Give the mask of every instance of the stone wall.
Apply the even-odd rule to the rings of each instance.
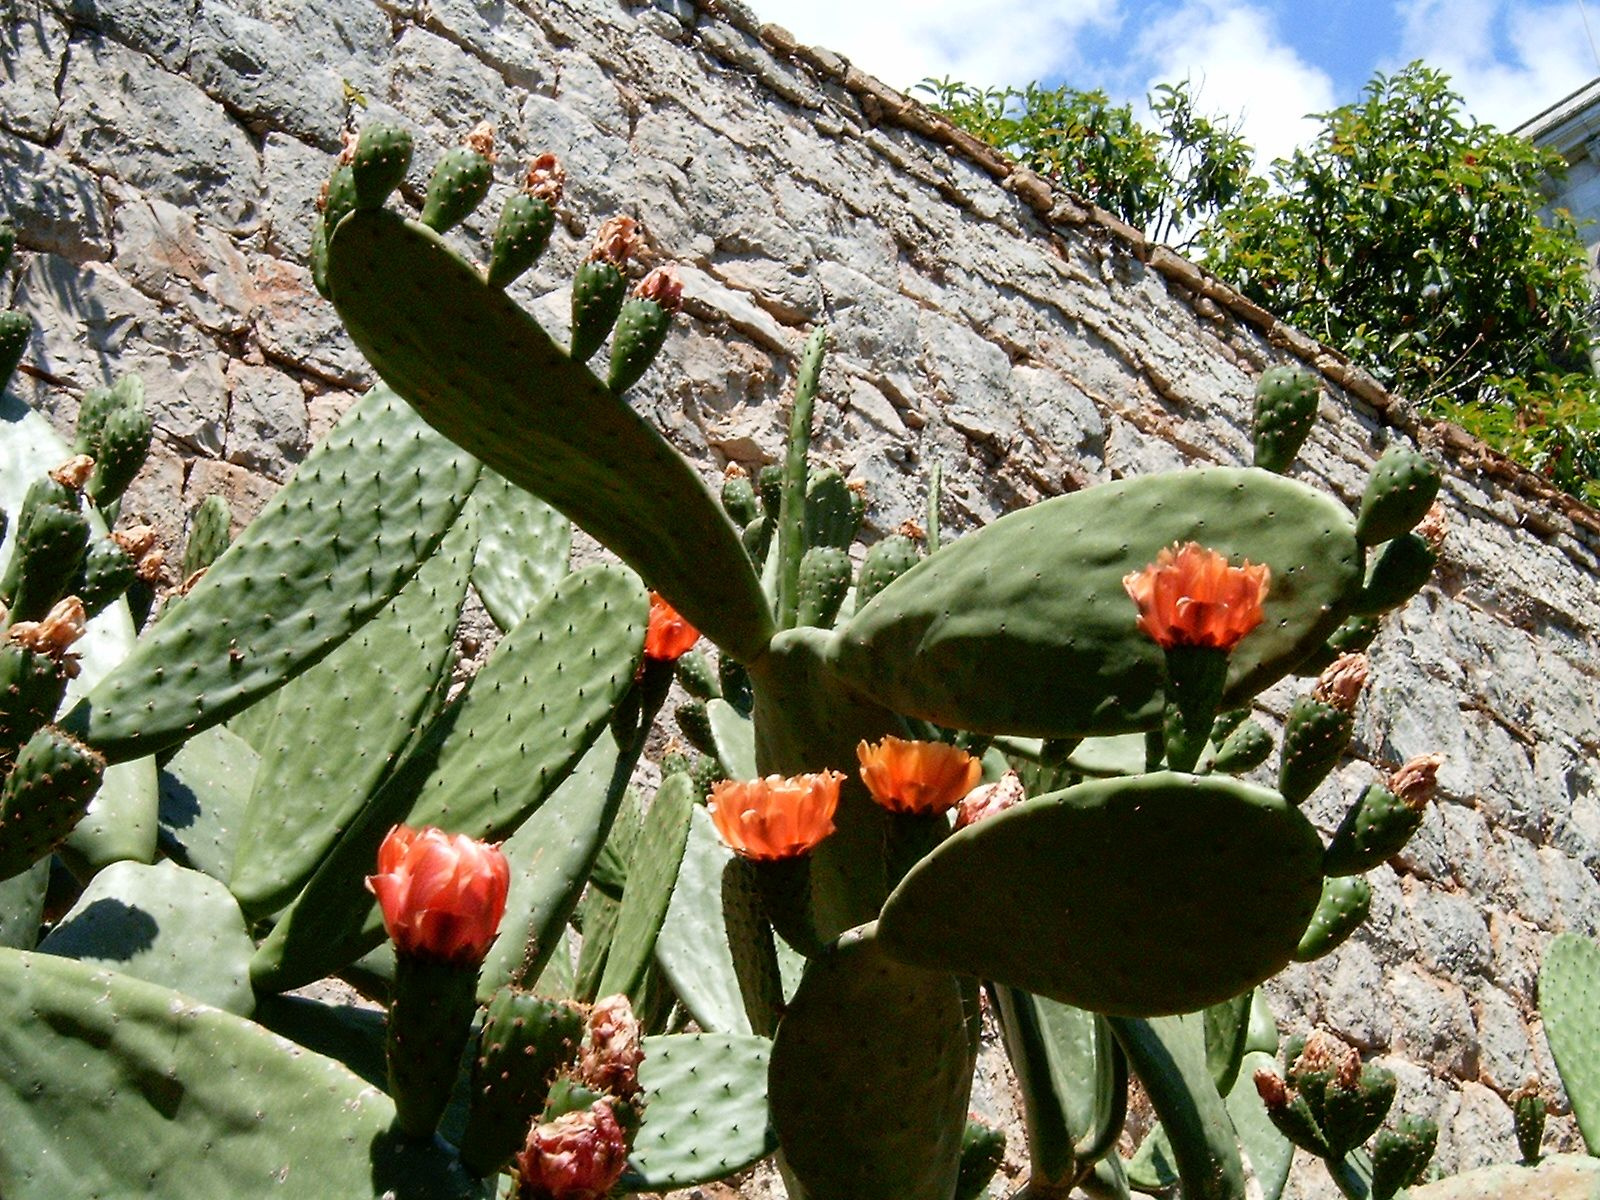
[[[1248,395],[1264,365],[1299,357],[1328,378],[1322,421],[1298,467],[1354,502],[1373,459],[1391,439],[1416,439],[1447,462],[1452,533],[1437,582],[1392,620],[1373,650],[1375,674],[1351,759],[1309,807],[1326,832],[1363,782],[1415,752],[1444,750],[1443,794],[1407,855],[1377,872],[1373,921],[1328,961],[1288,972],[1271,990],[1286,1021],[1325,1024],[1400,1071],[1405,1109],[1440,1112],[1446,1168],[1515,1157],[1506,1095],[1532,1075],[1555,1081],[1533,1003],[1540,949],[1556,930],[1595,933],[1600,922],[1600,645],[1600,519],[1450,429],[1426,429],[1363,374],[1104,214],[1051,190],[825,51],[806,49],[732,4],[582,0],[0,0],[0,205],[17,220],[25,253],[6,297],[38,323],[16,390],[68,427],[82,390],[130,369],[142,373],[158,420],[158,445],[127,506],[179,538],[186,512],[217,491],[248,517],[370,376],[303,267],[313,202],[345,118],[347,86],[417,133],[422,166],[481,116],[496,123],[503,150],[493,214],[522,161],[550,148],[570,169],[564,224],[542,266],[514,289],[553,326],[563,325],[564,285],[600,218],[624,210],[645,221],[658,258],[683,263],[687,311],[637,403],[704,469],[769,460],[781,444],[783,400],[805,332],[825,320],[836,333],[821,405],[820,456],[871,486],[873,534],[922,516],[929,466],[945,467],[944,524],[961,531],[1036,499],[1103,480],[1191,463],[1245,461]],[[1300,1196],[1328,1193],[1317,1171],[1297,1172]],[[1263,699],[1280,716],[1292,694],[1281,688]],[[1552,1137],[1574,1145],[1570,1120],[1560,1119]]]

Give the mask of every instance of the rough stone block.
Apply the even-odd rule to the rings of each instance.
[[[50,7],[68,18],[74,25],[97,31],[149,56],[169,70],[179,71],[188,57],[191,31],[199,0],[46,0]]]
[[[255,304],[248,262],[229,235],[196,222],[190,211],[108,182],[108,189],[115,202],[116,269],[139,290],[166,305],[184,311],[190,320],[212,333],[237,334],[247,327]]]
[[[109,258],[112,252],[107,205],[99,179],[52,151],[0,132],[0,207],[16,225],[22,245],[80,261],[93,258]]]
[[[309,446],[309,425],[305,397],[300,385],[280,370],[269,366],[252,366],[236,362],[228,368],[229,402],[225,456],[228,461],[281,482],[302,458]]]
[[[309,66],[303,45],[290,39],[274,24],[252,18],[209,0],[198,11],[187,72],[204,91],[258,132],[273,130],[289,133],[329,150],[337,150],[346,107],[340,74],[328,67]]]
[[[62,149],[74,160],[193,212],[201,220],[231,232],[247,232],[258,224],[261,185],[259,160],[248,133],[196,85],[160,68],[143,55],[105,38],[92,36],[74,44],[62,88]]]
[[[0,24],[0,129],[44,143],[51,136],[60,101],[55,88],[67,51],[67,31],[57,15],[41,6],[19,0],[7,0],[4,24]]]

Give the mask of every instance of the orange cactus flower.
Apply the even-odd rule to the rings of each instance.
[[[385,838],[378,853],[378,874],[366,878],[367,888],[377,896],[389,934],[400,953],[433,960],[472,963],[481,961],[494,939],[504,913],[509,885],[509,864],[499,848],[463,835],[450,835],[435,827],[416,829],[397,824]]]
[[[1224,555],[1191,542],[1160,551],[1155,563],[1123,577],[1123,586],[1139,609],[1138,626],[1164,648],[1194,646],[1230,650],[1262,621],[1262,608],[1271,576],[1266,564],[1232,567]]]
[[[652,591],[649,595],[650,604],[645,646],[645,658],[663,662],[673,662],[691,649],[699,639],[699,632],[685,620],[658,594]]]
[[[713,785],[707,808],[724,842],[739,855],[755,860],[770,861],[793,858],[808,852],[834,831],[833,816],[837,808],[844,775],[833,770],[787,778],[775,775],[748,781],[723,781]]]
[[[932,814],[943,813],[955,805],[977,785],[982,773],[981,763],[975,757],[953,746],[939,742],[915,741],[886,736],[874,746],[862,740],[857,750],[861,776],[873,798],[879,805],[894,812]]]

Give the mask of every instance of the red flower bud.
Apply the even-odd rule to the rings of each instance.
[[[481,961],[495,937],[505,908],[509,884],[509,865],[499,848],[463,835],[451,835],[433,826],[419,830],[397,824],[386,837],[378,853],[378,874],[367,877],[366,884],[379,900],[387,929],[399,953],[437,960],[471,963]]]
[[[570,1112],[549,1123],[534,1126],[517,1161],[523,1200],[604,1200],[625,1169],[628,1153],[626,1137],[607,1101],[595,1101],[590,1109]]]
[[[656,661],[673,662],[691,649],[699,639],[699,632],[679,615],[670,605],[655,592],[651,592],[645,647],[645,657]]]

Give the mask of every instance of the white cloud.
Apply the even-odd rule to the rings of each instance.
[[[819,45],[848,57],[857,67],[896,88],[909,88],[923,78],[949,76],[976,85],[1014,85],[1058,74],[1075,63],[1074,37],[1087,26],[1113,24],[1117,16],[1117,0],[922,0],[916,4],[898,0],[755,0],[752,6],[761,18],[785,27],[804,43]]]
[[[1141,40],[1139,58],[1149,66],[1149,84],[1191,79],[1203,113],[1238,118],[1247,141],[1256,148],[1259,168],[1311,140],[1317,132],[1318,124],[1305,118],[1308,113],[1326,111],[1336,105],[1334,86],[1327,73],[1304,60],[1279,34],[1271,12],[1241,0],[1191,0],[1174,13],[1153,24]]]
[[[1600,74],[1584,24],[1582,7],[1570,0],[1553,3],[1519,2],[1515,0],[1402,0],[1397,7],[1405,23],[1400,56],[1386,65],[1391,69],[1417,58],[1448,74],[1473,116],[1504,129],[1512,129]],[[1596,36],[1600,38],[1600,5],[1593,5],[1588,16]]]

